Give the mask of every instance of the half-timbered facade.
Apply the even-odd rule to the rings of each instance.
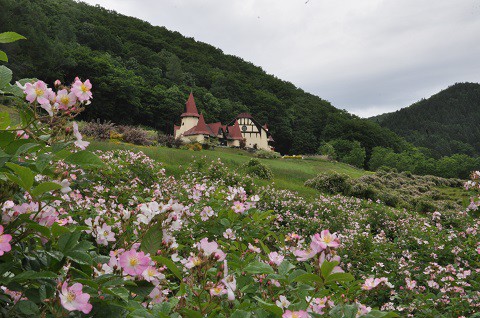
[[[253,116],[247,113],[240,113],[229,125],[223,125],[219,122],[215,123],[207,124],[202,114],[199,114],[192,94],[192,92],[187,100],[184,113],[182,112],[180,125],[174,125],[174,137],[179,138],[186,143],[195,142],[203,143],[207,140],[214,139],[218,140],[220,144],[232,147],[240,147],[243,140],[245,147],[254,149],[273,150],[273,139],[269,132],[266,124],[262,126],[259,122],[254,119]]]

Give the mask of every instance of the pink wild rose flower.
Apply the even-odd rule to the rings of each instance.
[[[24,90],[25,95],[26,93],[26,100],[31,103],[35,102],[36,100],[40,105],[47,104],[50,102],[48,96],[48,89],[46,83],[40,80],[36,82],[32,84],[33,83],[26,83],[24,87],[22,87]]]
[[[146,256],[143,252],[138,252],[133,249],[125,252],[120,255],[119,260],[119,264],[123,270],[125,274],[133,276],[141,275],[148,267],[151,261],[150,257]]]
[[[5,253],[3,252],[8,252],[11,250],[11,246],[9,242],[11,241],[12,237],[10,234],[4,234],[3,231],[4,230],[3,226],[0,225],[0,256],[1,256]]]
[[[62,306],[69,311],[77,311],[75,310],[81,311],[85,314],[88,314],[92,310],[92,305],[88,302],[90,298],[90,295],[86,293],[82,293],[83,284],[76,283],[69,287],[68,286],[67,282],[64,282],[61,289],[60,298]]]
[[[75,104],[77,100],[77,98],[74,92],[67,93],[69,92],[65,89],[63,89],[57,92],[56,101],[59,104],[58,108],[60,109],[67,110],[67,109]]]
[[[298,311],[293,311],[287,310],[282,316],[282,318],[309,318],[309,314],[305,311],[302,310]]]
[[[92,94],[91,91],[92,85],[88,79],[84,82],[82,83],[77,77],[71,89],[71,90],[76,96],[80,102],[87,101],[92,98]]]

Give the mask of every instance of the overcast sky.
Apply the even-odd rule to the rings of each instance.
[[[431,95],[457,82],[480,82],[480,0],[208,0],[84,0],[88,3],[100,5],[123,14],[136,17],[218,47],[226,53],[238,56],[263,68],[266,72],[288,81],[305,90],[331,102],[335,107],[347,110],[362,117],[366,117],[399,109]]]

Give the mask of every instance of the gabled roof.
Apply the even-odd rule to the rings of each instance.
[[[190,93],[189,97],[186,103],[185,111],[182,115],[181,113],[181,117],[200,117],[194,100],[193,93]]]
[[[212,131],[207,125],[203,116],[203,114],[201,114],[200,116],[199,114],[199,119],[197,125],[184,133],[185,136],[194,135],[201,135],[199,134],[207,135],[216,136],[216,133],[213,133]]]
[[[233,126],[229,126],[228,129],[229,137],[231,137],[227,139],[239,140],[243,140],[243,137],[241,132],[240,127],[237,120],[235,120],[235,122]]]
[[[219,130],[221,129],[224,130],[222,125],[221,122],[217,122],[215,123],[207,124],[207,125],[214,134],[217,135],[219,134]]]

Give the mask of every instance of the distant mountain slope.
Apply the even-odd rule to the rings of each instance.
[[[96,6],[70,0],[0,0],[0,31],[16,31],[29,39],[1,47],[10,57],[9,65],[17,78],[34,76],[51,83],[55,80],[72,81],[77,75],[84,79],[89,78],[93,84],[94,100],[83,116],[85,120],[100,118],[118,123],[147,125],[171,134],[190,91],[194,93],[199,111],[204,112],[207,122],[214,121],[228,122],[240,112],[249,112],[262,123],[268,123],[279,150],[284,153],[314,153],[323,141],[335,139],[358,140],[367,150],[368,155],[375,146],[389,147],[399,151],[406,147],[406,142],[392,132],[377,125],[337,109],[328,102],[318,97],[307,93],[290,83],[267,74],[260,68],[237,57],[225,54],[219,49],[167,29]]]
[[[458,153],[464,153],[470,155],[480,155],[480,83],[458,83],[426,99],[422,100],[410,106],[394,112],[372,117],[372,120],[404,137],[415,145],[431,149],[433,155],[438,157]]]

